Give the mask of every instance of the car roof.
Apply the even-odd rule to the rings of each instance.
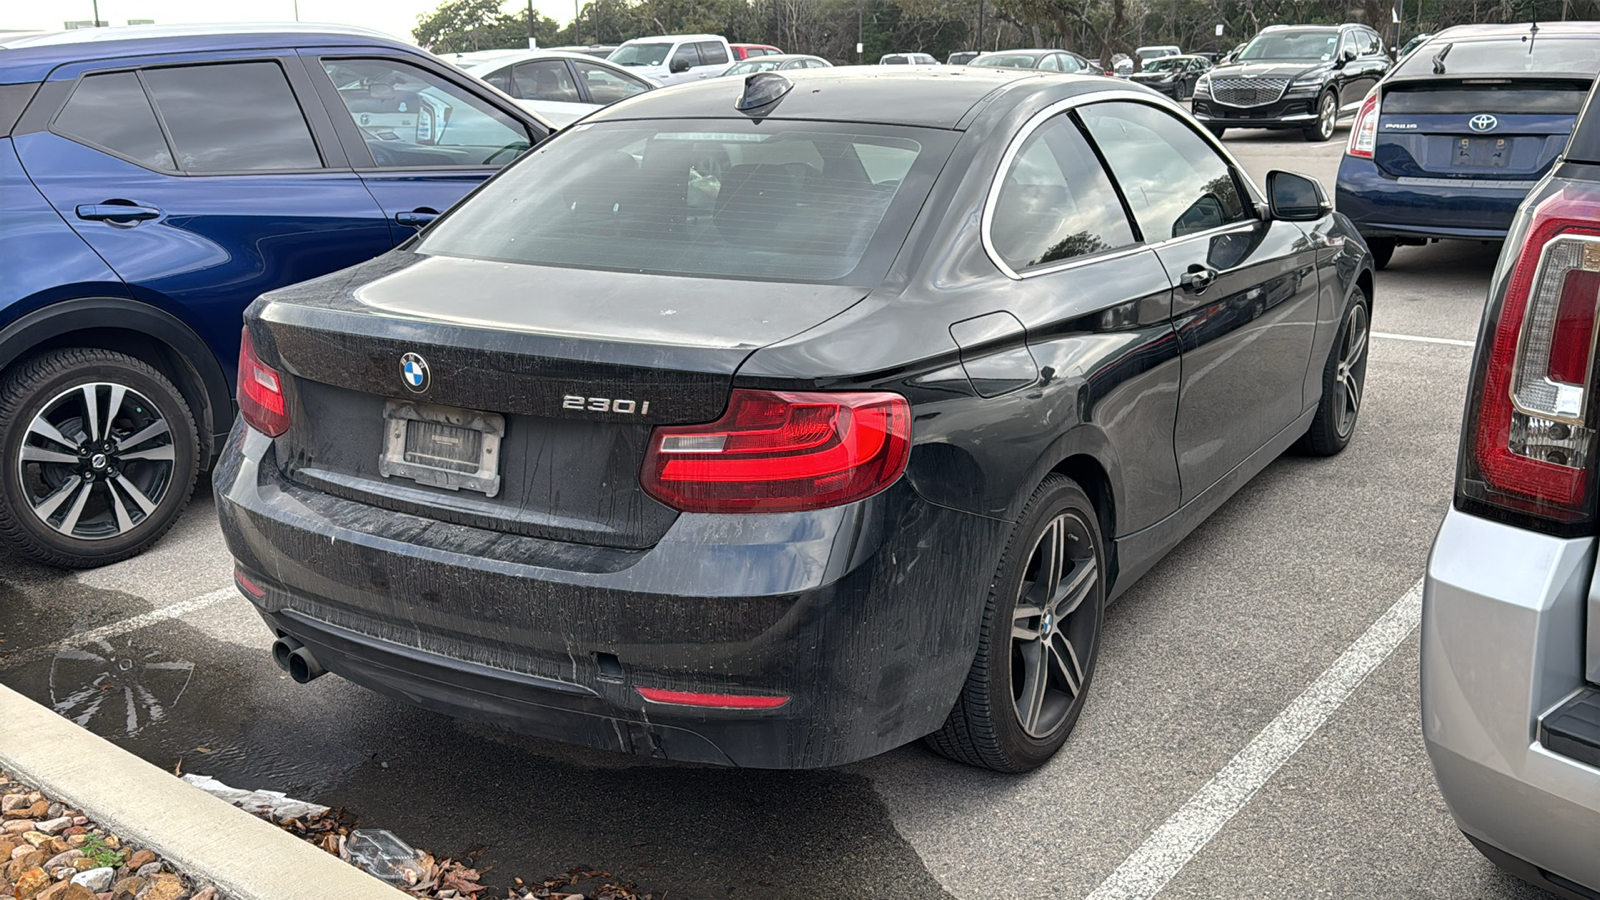
[[[143,54],[313,46],[325,44],[379,46],[419,53],[419,49],[381,32],[357,27],[300,23],[179,25],[140,25],[53,32],[0,39],[0,83],[22,83],[43,80],[53,68],[65,63]]]
[[[1040,48],[1026,48],[1022,49],[1015,49],[983,52],[979,56],[1026,55],[1040,56],[1060,52],[1072,52],[1058,49]]]
[[[736,61],[734,65],[745,63],[755,62],[774,61],[780,62],[797,59],[823,59],[813,54],[782,53],[780,54],[767,54]]]
[[[1434,39],[1466,40],[1520,37],[1531,33],[1531,23],[1515,23],[1509,24],[1475,25],[1460,25],[1447,28],[1433,34]],[[1561,22],[1540,22],[1537,27],[1539,36],[1591,36],[1600,35],[1600,22]]]
[[[449,57],[445,58],[469,73],[510,64],[547,59],[572,59],[585,62],[607,64],[606,60],[582,52],[559,50],[521,50],[457,61]],[[621,69],[612,63],[608,67]]]
[[[842,66],[833,68],[792,70],[774,74],[795,84],[764,119],[891,124],[953,129],[979,104],[992,96],[1032,84],[1042,90],[1076,82],[1077,90],[1090,91],[1121,87],[1096,76],[1064,76],[1030,69],[949,67],[919,69],[871,66]],[[735,106],[744,89],[744,79],[719,77],[640,94],[595,113],[584,121],[690,118],[735,118],[741,115]]]
[[[705,41],[720,41],[724,40],[723,36],[708,34],[672,34],[664,35],[643,36],[626,41],[622,46],[629,44],[658,42],[665,41],[682,41],[686,40]]]

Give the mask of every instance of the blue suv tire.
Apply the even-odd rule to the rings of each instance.
[[[141,553],[172,526],[188,503],[199,469],[198,439],[193,416],[180,391],[156,370],[133,357],[102,349],[73,348],[50,351],[13,367],[0,382],[0,516],[0,536],[7,545],[40,562],[59,567],[88,568],[109,564]]]

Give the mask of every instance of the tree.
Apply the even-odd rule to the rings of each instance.
[[[494,49],[525,48],[529,37],[527,5],[518,3],[510,14],[502,10],[503,0],[447,0],[433,12],[418,17],[418,24],[412,33],[418,44],[438,54]],[[559,28],[554,20],[540,15],[533,23],[533,36],[542,47],[552,45],[558,40]]]

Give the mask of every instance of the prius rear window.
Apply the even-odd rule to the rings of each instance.
[[[867,282],[879,276],[902,241],[952,141],[940,133],[911,128],[712,120],[580,125],[519,161],[442,221],[422,241],[419,252],[569,267],[747,279],[816,282]]]

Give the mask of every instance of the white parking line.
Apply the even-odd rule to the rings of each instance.
[[[1089,895],[1089,900],[1146,900],[1154,896],[1196,856],[1355,691],[1367,676],[1391,655],[1420,622],[1422,583],[1420,579],[1331,665],[1204,786],[1200,789]]]
[[[1472,348],[1476,346],[1475,342],[1463,340],[1378,332],[1370,332],[1373,337],[1377,338],[1424,343]]]
[[[118,621],[70,635],[57,642],[24,650],[8,657],[0,658],[0,671],[28,664],[52,656],[64,647],[73,647],[138,630],[150,625],[176,618],[203,609],[237,594],[237,589],[229,586],[186,600],[164,606]]]

